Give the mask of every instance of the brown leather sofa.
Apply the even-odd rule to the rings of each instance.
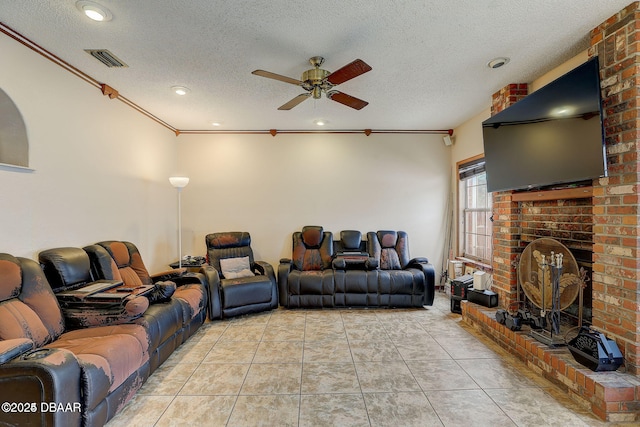
[[[56,298],[39,265],[32,260],[0,253],[0,401],[4,402],[2,421],[8,425],[75,426],[86,425],[103,425],[127,402],[150,374],[149,353],[153,351],[148,330],[143,325],[129,324],[97,327],[68,331]],[[62,405],[51,410],[49,405]]]
[[[54,284],[58,291],[79,285],[85,280],[96,280],[95,273],[89,273],[88,253],[78,248],[60,248],[43,252],[40,257],[42,266],[30,259],[14,257],[8,254],[0,254],[0,402],[9,402],[0,415],[0,425],[92,426],[103,425],[116,414],[141,387],[152,372],[205,321],[209,293],[206,282],[199,276],[189,278],[190,283],[179,285],[171,298],[162,302],[151,303],[143,313],[129,323],[118,323],[70,330],[50,282]],[[118,263],[114,262],[120,277],[135,272],[132,266],[119,265],[127,270],[117,269]],[[43,266],[51,280],[47,279]]]
[[[167,301],[165,305],[152,304],[145,314],[153,315],[158,320],[163,312],[168,311],[167,305],[171,306],[172,320],[168,321],[155,321],[148,325],[159,331],[161,335],[168,333],[166,328],[155,327],[162,324],[171,325],[176,328],[175,336],[171,335],[177,346],[194,333],[203,323],[207,315],[207,309],[210,305],[211,295],[207,280],[202,270],[198,273],[187,273],[185,269],[180,270],[174,269],[161,272],[150,275],[143,262],[137,247],[130,242],[116,241],[104,241],[83,248],[90,258],[92,274],[95,279],[122,280],[126,286],[131,287],[153,284],[162,281],[170,281],[175,283],[177,287],[171,299]]]
[[[318,226],[306,226],[299,232],[292,233],[292,259],[281,259],[278,269],[278,280],[280,305],[291,308],[304,307],[420,307],[433,304],[435,284],[435,270],[426,258],[409,258],[408,239],[406,232],[384,231],[367,233],[367,242],[362,242],[361,233],[353,230],[342,231],[340,241],[333,241],[333,234]]]

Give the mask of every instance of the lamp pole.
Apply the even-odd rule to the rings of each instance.
[[[179,259],[179,268],[182,268],[182,243],[181,220],[181,191],[189,182],[189,177],[170,177],[169,180],[172,186],[176,188],[178,193],[178,237]]]

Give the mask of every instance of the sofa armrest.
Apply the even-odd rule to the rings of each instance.
[[[75,356],[69,350],[41,348],[24,354],[19,357],[7,363],[0,365],[0,402],[6,402],[10,411],[2,411],[2,421],[10,425],[82,426],[82,411],[85,407],[81,393],[81,380],[82,376],[80,366]],[[55,405],[64,407],[65,411],[50,410]],[[16,405],[16,411],[11,411],[11,405]]]
[[[365,266],[366,270],[375,270],[379,268],[379,261],[374,257],[369,257],[365,262]]]
[[[433,305],[433,303],[435,296],[435,270],[432,264],[429,263],[426,258],[415,258],[410,260],[405,268],[415,268],[419,269],[423,272],[425,279],[425,294],[423,304],[429,306]]]
[[[31,339],[23,338],[18,338],[14,339],[4,340],[0,341],[0,365],[6,363],[15,358],[33,349],[34,343]]]
[[[292,260],[288,258],[281,258],[278,266],[277,277],[278,288],[279,298],[279,303],[281,306],[288,307],[288,280],[289,274],[293,266]]]
[[[264,261],[255,261],[254,264],[255,269],[260,272],[260,274],[267,276],[275,282],[275,272],[272,266],[268,263]]]
[[[346,260],[343,258],[334,258],[332,261],[332,268],[338,270],[345,270],[347,265]]]
[[[209,301],[208,307],[209,311],[209,320],[222,319],[221,299],[220,284],[220,277],[219,273],[215,268],[208,264],[204,264],[200,269],[200,273],[205,279],[208,293]]]
[[[207,286],[208,282],[206,275],[202,272],[202,268],[198,273],[194,273],[186,272],[178,276],[173,276],[169,279],[165,280],[173,281],[178,287],[183,285],[190,284],[202,284],[203,286]]]
[[[183,268],[167,270],[162,272],[155,273],[150,275],[151,278],[154,283],[158,281],[175,281],[175,279],[184,275],[187,273],[187,269],[183,267]]]

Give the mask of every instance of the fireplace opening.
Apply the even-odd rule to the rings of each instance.
[[[551,238],[565,246],[575,259],[584,280],[582,319],[582,325],[587,326],[592,324],[592,314],[593,300],[591,283],[593,264],[593,204],[591,196],[582,198],[523,201],[519,202],[518,219],[520,254],[532,242],[540,238]],[[579,298],[577,298],[567,307],[561,311],[561,321],[564,330],[579,325]],[[526,299],[524,292],[518,297],[522,301]]]

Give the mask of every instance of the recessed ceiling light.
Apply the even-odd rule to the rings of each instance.
[[[85,0],[81,0],[76,2],[77,9],[84,13],[86,16],[95,21],[102,22],[109,21],[112,19],[112,15],[110,11],[106,8],[94,2]]]
[[[510,60],[509,58],[505,57],[499,57],[493,59],[487,63],[488,68],[496,69],[501,67],[507,64]]]
[[[221,123],[219,122],[212,122],[211,125],[215,127],[217,127],[221,126]]]
[[[190,89],[186,87],[182,86],[172,86],[171,89],[174,93],[178,95],[183,96],[190,92]]]
[[[316,119],[315,121],[314,119],[314,124],[316,124],[318,126],[325,126],[327,122],[326,120],[320,119]]]

